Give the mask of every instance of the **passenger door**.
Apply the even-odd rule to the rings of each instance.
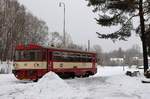
[[[52,69],[53,65],[52,56],[52,51],[48,51],[48,71],[52,71],[53,67]]]

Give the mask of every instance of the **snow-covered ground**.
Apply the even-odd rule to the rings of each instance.
[[[84,78],[66,79],[64,80],[58,77],[55,73],[51,72],[48,73],[41,78],[37,83],[20,81],[15,78],[13,74],[0,74],[0,99],[149,99],[150,93],[150,84],[146,83],[141,83],[141,79],[144,77],[141,75],[137,77],[130,77],[125,75],[125,71],[128,69],[126,67],[124,72],[122,67],[98,67],[98,73],[88,78]]]
[[[11,73],[12,67],[13,62],[8,61],[6,62],[1,62],[0,60],[0,74],[2,74],[7,73],[5,74],[10,73]]]

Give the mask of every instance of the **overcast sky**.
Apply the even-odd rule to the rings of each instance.
[[[131,46],[135,44],[139,44],[141,47],[141,43],[139,37],[134,35],[127,41],[119,41],[115,43],[114,43],[110,40],[102,40],[98,38],[96,32],[105,33],[109,33],[114,30],[101,27],[98,25],[96,23],[94,19],[96,16],[92,11],[92,9],[88,7],[87,6],[87,2],[84,0],[18,0],[28,9],[26,10],[30,12],[34,15],[41,19],[45,21],[49,27],[49,31],[52,32],[56,31],[62,33],[63,31],[63,8],[61,7],[59,7],[59,2],[64,2],[66,6],[66,32],[70,34],[74,42],[75,43],[81,45],[87,45],[87,41],[89,40],[91,41],[91,45],[93,45],[97,44],[101,46],[103,51],[106,52],[116,49],[117,49],[120,47],[125,50],[126,49],[131,48]]]

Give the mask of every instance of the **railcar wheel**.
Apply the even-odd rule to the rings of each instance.
[[[70,72],[69,74],[69,78],[75,78],[75,73],[74,72]]]
[[[76,75],[76,77],[81,78],[83,76],[81,75]]]
[[[86,72],[85,77],[89,77],[89,73],[87,73]]]
[[[88,77],[89,77],[89,74],[87,73],[82,76],[83,78]]]
[[[39,79],[35,79],[34,81],[33,79],[33,82],[37,82],[38,80]]]

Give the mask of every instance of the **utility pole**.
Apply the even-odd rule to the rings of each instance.
[[[123,71],[125,71],[125,60],[126,56],[124,54],[123,59]]]
[[[88,51],[90,51],[90,40],[88,40]]]
[[[64,2],[60,2],[59,5],[59,7],[62,7],[63,5],[64,9],[64,14],[63,27],[63,39],[64,47],[66,47],[66,40],[65,27],[65,20],[66,22],[65,17],[66,12],[65,3]]]

